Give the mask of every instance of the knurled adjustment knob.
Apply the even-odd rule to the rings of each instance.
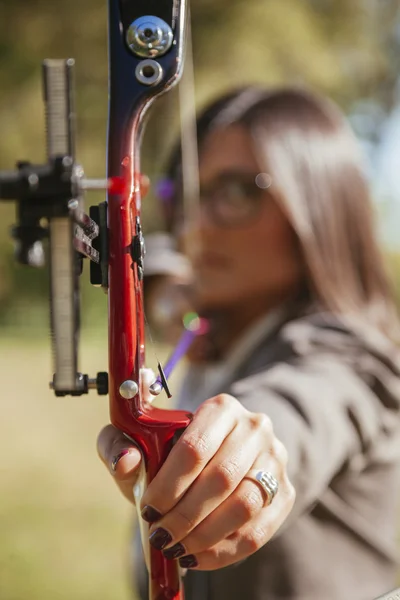
[[[108,387],[108,373],[106,372],[98,372],[97,375],[96,379],[96,383],[97,391],[99,395],[107,395],[109,390]]]

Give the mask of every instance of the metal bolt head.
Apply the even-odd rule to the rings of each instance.
[[[136,77],[139,82],[144,85],[149,86],[155,85],[161,81],[163,74],[163,70],[161,66],[157,61],[151,59],[147,59],[138,63],[135,72]]]
[[[132,380],[126,380],[121,384],[119,388],[119,392],[120,394],[123,398],[128,400],[133,398],[138,394],[139,390],[138,384]]]
[[[79,206],[79,201],[76,199],[72,199],[68,201],[68,208],[71,210],[76,210]]]
[[[173,32],[170,26],[164,21],[158,17],[152,16],[144,16],[135,20],[129,27],[126,34],[126,40],[129,47],[134,54],[140,57],[147,58],[158,57],[163,55],[170,49],[173,42]]]
[[[37,174],[33,173],[31,173],[28,178],[28,181],[29,185],[32,189],[36,189],[38,186],[39,182],[39,178]]]
[[[62,164],[64,168],[70,168],[73,164],[73,158],[69,156],[65,156],[62,161]]]

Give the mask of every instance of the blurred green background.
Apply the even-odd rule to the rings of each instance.
[[[126,600],[131,597],[129,566],[132,511],[109,482],[107,473],[96,457],[95,440],[100,427],[107,422],[107,401],[92,396],[78,399],[55,399],[46,387],[51,369],[48,335],[47,274],[15,266],[9,231],[15,217],[12,206],[0,207],[0,370],[2,383],[0,433],[0,600]],[[391,0],[192,0],[192,17],[197,106],[233,86],[256,82],[274,85],[285,83],[306,84],[333,97],[344,109],[364,148],[366,169],[373,190],[379,230],[397,292],[400,299],[400,183],[397,176],[400,171],[400,2]],[[44,121],[41,94],[41,61],[45,58],[75,57],[76,61],[76,102],[78,117],[78,157],[88,176],[101,177],[105,174],[105,145],[107,102],[107,1],[0,0],[0,169],[12,168],[16,159],[45,160]],[[161,176],[168,149],[178,131],[178,94],[174,91],[159,102],[149,122],[143,148],[143,169],[155,180]],[[83,284],[83,338],[81,364],[85,372],[93,373],[106,368],[106,297],[90,287],[85,274]],[[144,206],[145,232],[162,227],[156,200],[151,193]],[[87,202],[96,203],[103,199],[94,193]]]

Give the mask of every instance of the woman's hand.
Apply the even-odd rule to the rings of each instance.
[[[162,467],[145,492],[141,502],[142,517],[152,523],[150,530],[150,543],[170,558],[178,558],[182,567],[208,571],[221,568],[245,559],[267,543],[286,519],[294,503],[295,491],[288,479],[286,470],[287,454],[283,445],[274,435],[271,421],[266,415],[250,413],[233,397],[222,394],[203,403],[195,414],[191,423],[179,439]],[[141,458],[139,451],[114,427],[108,426],[100,433],[98,447],[101,458],[112,472],[123,494],[133,503],[133,491]],[[279,483],[278,492],[269,506],[266,493],[253,477],[259,471],[269,472]]]

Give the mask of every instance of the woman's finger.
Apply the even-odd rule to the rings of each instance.
[[[141,454],[137,447],[132,444],[121,432],[112,425],[108,425],[100,432],[97,442],[97,448],[99,456],[114,477],[115,481],[122,492],[129,501],[134,502],[133,493],[133,488],[136,482],[141,462]]]
[[[140,182],[141,196],[144,197],[145,197],[149,190],[150,186],[150,180],[147,175],[141,174],[140,177]]]
[[[212,512],[179,543],[163,551],[167,558],[176,558],[184,554],[197,554],[205,551],[228,537],[241,528],[258,515],[265,505],[266,499],[265,493],[257,482],[245,476],[233,493]],[[278,478],[277,474],[280,469],[272,459],[269,453],[262,453],[254,463],[251,470],[255,469],[268,471]]]
[[[286,477],[281,483],[279,491],[271,505],[265,506],[254,519],[228,537],[207,550],[196,554],[189,554],[178,559],[180,566],[185,569],[212,570],[223,568],[245,559],[256,552],[272,538],[282,525],[292,509],[295,499],[295,490]]]
[[[140,369],[140,386],[141,396],[142,400],[146,403],[146,402],[150,404],[154,401],[154,396],[150,392],[150,387],[156,379],[156,375],[152,369],[144,367]]]
[[[158,473],[148,487],[143,497],[141,504],[143,518],[147,518],[148,513],[153,514],[154,509],[158,514],[165,515],[177,504],[219,449],[225,439],[237,424],[239,411],[246,412],[238,401],[227,395],[223,394],[203,403],[194,416],[193,420],[181,436]]]
[[[172,509],[160,520],[150,528],[150,541],[158,550],[181,541],[231,495],[236,495],[236,489],[251,468],[260,452],[260,448],[270,445],[272,434],[272,427],[263,426],[264,420],[259,419],[257,415],[249,415],[249,417],[241,420],[234,429],[224,441],[219,449],[177,505]],[[164,532],[168,532],[170,540],[165,544],[167,538]]]

